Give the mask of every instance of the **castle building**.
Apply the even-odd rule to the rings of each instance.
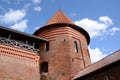
[[[0,26],[0,80],[120,80],[119,76],[120,68],[120,63],[119,65],[120,59],[120,51],[118,51],[111,55],[93,64],[91,64],[90,56],[89,53],[88,46],[90,42],[90,38],[89,35],[86,30],[85,30],[81,27],[76,25],[60,10],[58,10],[54,16],[42,27],[35,31],[33,35],[10,29]]]

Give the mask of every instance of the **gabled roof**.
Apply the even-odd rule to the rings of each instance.
[[[54,15],[46,24],[47,25],[58,23],[67,23],[74,24],[71,19],[70,19],[60,10],[58,10]]]
[[[73,79],[74,80],[79,80],[80,77],[80,79],[83,78],[87,78],[85,77],[91,74],[95,74],[96,72],[108,69],[117,65],[119,65],[120,61],[120,50],[117,51],[110,55],[97,62],[93,64],[92,64],[79,72]]]

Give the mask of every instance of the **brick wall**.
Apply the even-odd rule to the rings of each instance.
[[[27,51],[16,48],[10,47],[11,46],[1,45],[0,43],[0,80],[39,80],[40,78],[39,67],[38,62],[39,64],[39,56],[32,52]]]
[[[40,30],[37,36],[39,36],[45,38],[49,40],[49,51],[45,51],[45,45],[46,44],[42,44],[43,46],[40,47],[40,52],[41,50],[40,54],[41,58],[40,63],[44,62],[48,62],[48,74],[46,76],[53,79],[50,80],[58,80],[58,77],[61,77],[61,80],[63,79],[63,77],[69,78],[74,76],[76,74],[81,70],[87,66],[90,65],[90,58],[88,54],[89,54],[87,49],[88,49],[87,45],[87,41],[83,34],[82,34],[76,30],[75,30],[68,26],[61,26],[57,27],[57,26],[55,27],[46,28],[41,30]],[[78,46],[78,52],[77,54],[74,50],[74,41],[76,41]]]

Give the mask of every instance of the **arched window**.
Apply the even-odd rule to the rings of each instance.
[[[42,62],[40,65],[40,73],[47,73],[48,71],[48,62]]]
[[[78,48],[77,43],[78,42],[74,41],[74,51],[78,53]]]

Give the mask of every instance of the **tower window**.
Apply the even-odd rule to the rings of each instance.
[[[46,45],[46,51],[49,51],[49,42],[47,42]]]
[[[48,62],[42,62],[40,65],[40,73],[47,73],[48,71]]]
[[[77,43],[78,42],[74,41],[74,51],[78,53],[78,48]]]

